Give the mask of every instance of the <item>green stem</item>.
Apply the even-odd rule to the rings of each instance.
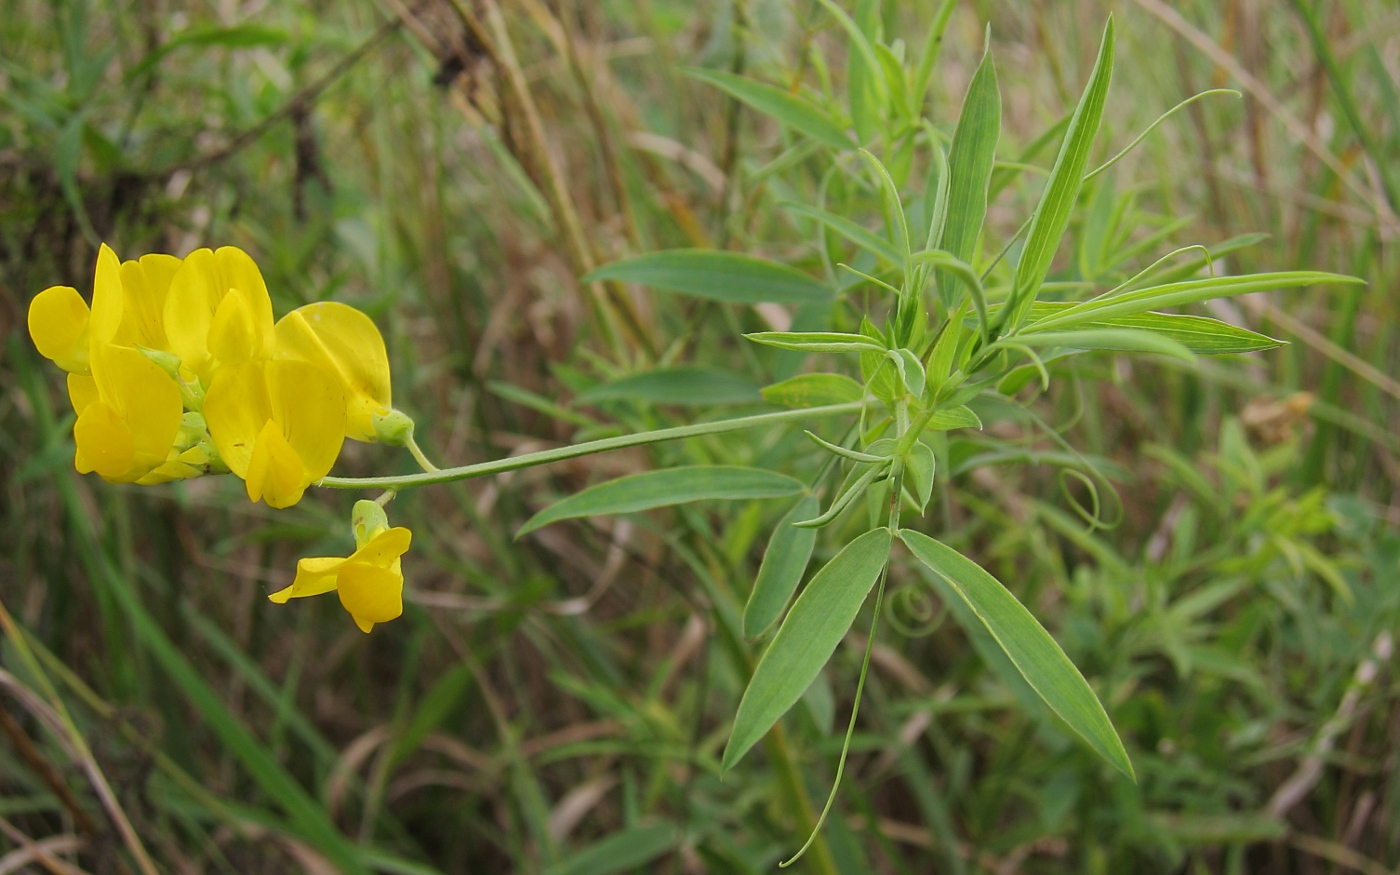
[[[623,448],[697,436],[721,433],[798,420],[856,413],[861,409],[862,401],[776,412],[656,430],[602,439],[569,446],[471,465],[449,468],[412,475],[361,478],[326,477],[316,482],[318,486],[343,489],[385,489],[400,490],[497,474]]]
[[[417,443],[411,431],[407,437],[405,445],[413,457],[424,471],[428,473],[432,473],[439,472],[441,469],[430,461],[423,452]]]

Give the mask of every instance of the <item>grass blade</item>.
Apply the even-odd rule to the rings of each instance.
[[[829,300],[833,295],[826,286],[806,274],[785,265],[748,255],[720,250],[678,249],[650,253],[605,265],[582,278],[581,282],[588,283],[601,280],[631,282],[711,300],[743,304],[774,303],[802,304]]]
[[[753,108],[822,143],[838,150],[850,150],[857,146],[836,121],[826,112],[803,98],[782,89],[735,74],[722,71],[691,68],[683,71],[687,75],[715,86]]]

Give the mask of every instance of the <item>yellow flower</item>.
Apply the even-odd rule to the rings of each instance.
[[[310,484],[328,474],[339,453],[344,438],[346,409],[343,390],[335,376],[318,366],[300,361],[255,361],[218,367],[205,397],[202,409],[214,444],[225,465],[245,481],[250,501],[265,500],[270,507],[281,508],[295,504]]]
[[[164,329],[169,343],[168,348],[181,359],[182,364],[208,385],[218,367],[270,358],[274,347],[274,327],[270,297],[258,267],[246,253],[235,247],[223,247],[215,251],[200,249],[188,255],[171,278],[163,306]]]
[[[347,403],[346,436],[354,440],[371,442],[375,440],[374,416],[387,414],[391,408],[390,370],[384,341],[373,321],[359,310],[339,302],[321,302],[304,306],[285,315],[275,326],[277,359],[306,361],[322,366],[340,379]]]
[[[76,444],[75,466],[80,473],[96,472],[110,482],[134,482],[165,463],[181,426],[183,408],[179,389],[169,375],[136,349],[108,344],[94,344],[91,349],[92,376],[70,374],[68,379],[70,398],[78,415],[73,431]]]
[[[168,349],[163,322],[163,312],[171,281],[181,264],[180,259],[167,255],[149,254],[136,261],[120,262],[113,250],[104,244],[100,246],[95,272],[91,310],[75,288],[55,285],[39,293],[31,303],[28,316],[30,334],[41,354],[69,373],[86,374],[90,372],[91,347],[102,344],[115,344],[161,350]]]
[[[292,598],[308,597],[336,590],[342,604],[362,631],[369,633],[376,623],[388,622],[400,616],[403,610],[402,593],[404,580],[401,568],[401,557],[409,548],[412,533],[405,527],[377,527],[366,534],[353,554],[347,558],[331,557],[304,558],[298,562],[297,573],[292,585],[268,596],[273,603],[283,604]]]

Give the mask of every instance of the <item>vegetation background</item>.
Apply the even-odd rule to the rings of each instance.
[[[397,396],[437,461],[461,464],[626,429],[692,421],[720,405],[758,407],[754,389],[801,366],[733,338],[791,315],[577,283],[589,267],[635,252],[682,245],[740,248],[822,272],[812,224],[780,203],[812,198],[818,178],[785,130],[682,71],[703,66],[841,94],[846,40],[815,0],[359,0],[316,2],[6,0],[0,4],[0,531],[0,872],[762,872],[795,850],[832,778],[868,616],[784,724],[786,760],[765,745],[721,781],[717,763],[744,681],[714,637],[713,611],[741,607],[779,507],[758,503],[554,526],[513,542],[513,530],[548,499],[604,477],[687,461],[782,464],[800,449],[800,430],[690,441],[401,495],[390,512],[415,531],[405,617],[364,637],[331,598],[275,608],[264,594],[287,583],[298,556],[345,552],[351,494],[317,494],[285,513],[249,504],[231,477],[155,488],[115,487],[72,472],[67,399],[23,330],[28,298],[51,283],[88,288],[99,240],[126,256],[235,243],[259,261],[279,310],[331,297],[369,311],[389,341]],[[1400,615],[1397,256],[1400,161],[1400,10],[1379,0],[965,1],[954,6],[924,113],[950,132],[989,25],[1003,97],[1003,184],[990,209],[984,264],[1034,205],[1051,152],[1033,146],[1078,97],[1108,11],[1118,14],[1119,56],[1099,150],[1105,158],[1179,100],[1208,87],[1239,87],[1244,99],[1207,98],[1173,117],[1081,203],[1079,245],[1062,249],[1057,275],[1091,282],[1190,242],[1269,234],[1221,263],[1229,270],[1316,268],[1358,275],[1369,286],[1248,296],[1208,312],[1291,341],[1273,352],[1194,364],[1097,356],[1034,405],[1071,443],[1115,471],[1124,514],[1116,529],[1089,531],[1044,465],[1057,447],[1012,417],[949,449],[959,464],[941,476],[929,525],[1003,579],[1050,629],[1097,689],[1134,759],[1138,784],[1113,773],[1048,715],[983,639],[967,634],[910,567],[898,565],[841,797],[808,871],[1047,873],[1394,873],[1400,865],[1400,680],[1392,641]],[[921,47],[938,4],[886,0],[876,19],[886,41]],[[688,394],[598,391],[608,380],[664,365],[693,367]],[[351,475],[409,471],[412,460],[387,448],[350,444],[338,470]],[[628,318],[609,330],[600,301]]]

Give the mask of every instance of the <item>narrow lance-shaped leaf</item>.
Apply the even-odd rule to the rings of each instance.
[[[833,653],[850,626],[885,565],[891,546],[891,532],[885,527],[866,532],[846,546],[809,583],[798,598],[759,663],[741,701],[721,766],[727,772],[803,694]]]
[[[794,527],[793,523],[815,517],[820,511],[820,505],[816,495],[806,495],[778,522],[768,544],[754,586],[743,615],[743,632],[746,638],[754,638],[764,633],[776,621],[803,577],[815,545],[816,533],[815,529]]]
[[[910,530],[902,530],[899,535],[914,556],[947,581],[974,612],[1036,693],[1101,756],[1131,778],[1135,778],[1132,764],[1102,705],[1082,675],[1052,638],[1030,613],[1002,584],[975,563],[933,538]]]
[[[604,265],[583,278],[584,282],[607,280],[632,282],[712,300],[745,304],[770,303],[804,303],[826,301],[832,297],[831,290],[810,276],[785,265],[748,255],[720,250],[677,249],[650,253]]]
[[[741,76],[717,70],[687,69],[685,74],[718,87],[737,99],[759,111],[826,145],[839,150],[854,149],[855,144],[835,120],[823,110],[803,98],[782,89]]]
[[[756,332],[743,335],[747,340],[763,345],[792,350],[817,353],[870,352],[885,353],[885,347],[865,335],[836,332]]]
[[[986,214],[989,185],[999,136],[1001,103],[994,61],[989,46],[969,85],[952,142],[948,163],[950,176],[948,211],[940,247],[964,263],[971,260]],[[946,309],[951,310],[957,302],[957,276],[943,267],[935,272],[939,296]]]
[[[1080,323],[1076,326],[1087,329],[1138,329],[1151,331],[1180,343],[1193,353],[1205,355],[1237,354],[1268,349],[1280,346],[1282,342],[1259,333],[1208,317],[1148,312]],[[1075,305],[1061,302],[1039,302],[1031,309],[1030,324],[1022,332],[1027,332],[1037,321],[1059,313]]]
[[[844,375],[827,373],[814,373],[800,375],[761,389],[762,398],[770,403],[790,408],[805,408],[858,401],[863,395],[864,389],[861,384]]]
[[[686,466],[631,475],[595,485],[559,501],[536,514],[517,532],[517,538],[556,521],[585,517],[627,513],[703,500],[771,498],[797,494],[805,488],[800,481],[784,475],[760,469],[737,466]]]
[[[1095,299],[1071,306],[1023,329],[1023,335],[1054,329],[1061,330],[1092,321],[1102,321],[1168,307],[1176,307],[1211,299],[1227,297],[1259,291],[1323,284],[1356,284],[1364,281],[1354,277],[1317,271],[1285,272],[1206,278],[1150,287]]]
[[[1041,200],[1033,216],[1025,247],[1015,273],[1006,324],[1013,329],[1021,324],[1046,276],[1069,221],[1082,183],[1095,138],[1100,126],[1114,60],[1114,21],[1110,14],[1090,81],[1076,108]]]
[[[1018,336],[1013,343],[1031,348],[1044,347],[1064,347],[1089,351],[1116,351],[1157,353],[1189,361],[1195,359],[1190,350],[1178,341],[1149,330],[1118,328],[1103,329],[1087,329],[1041,333]]]

